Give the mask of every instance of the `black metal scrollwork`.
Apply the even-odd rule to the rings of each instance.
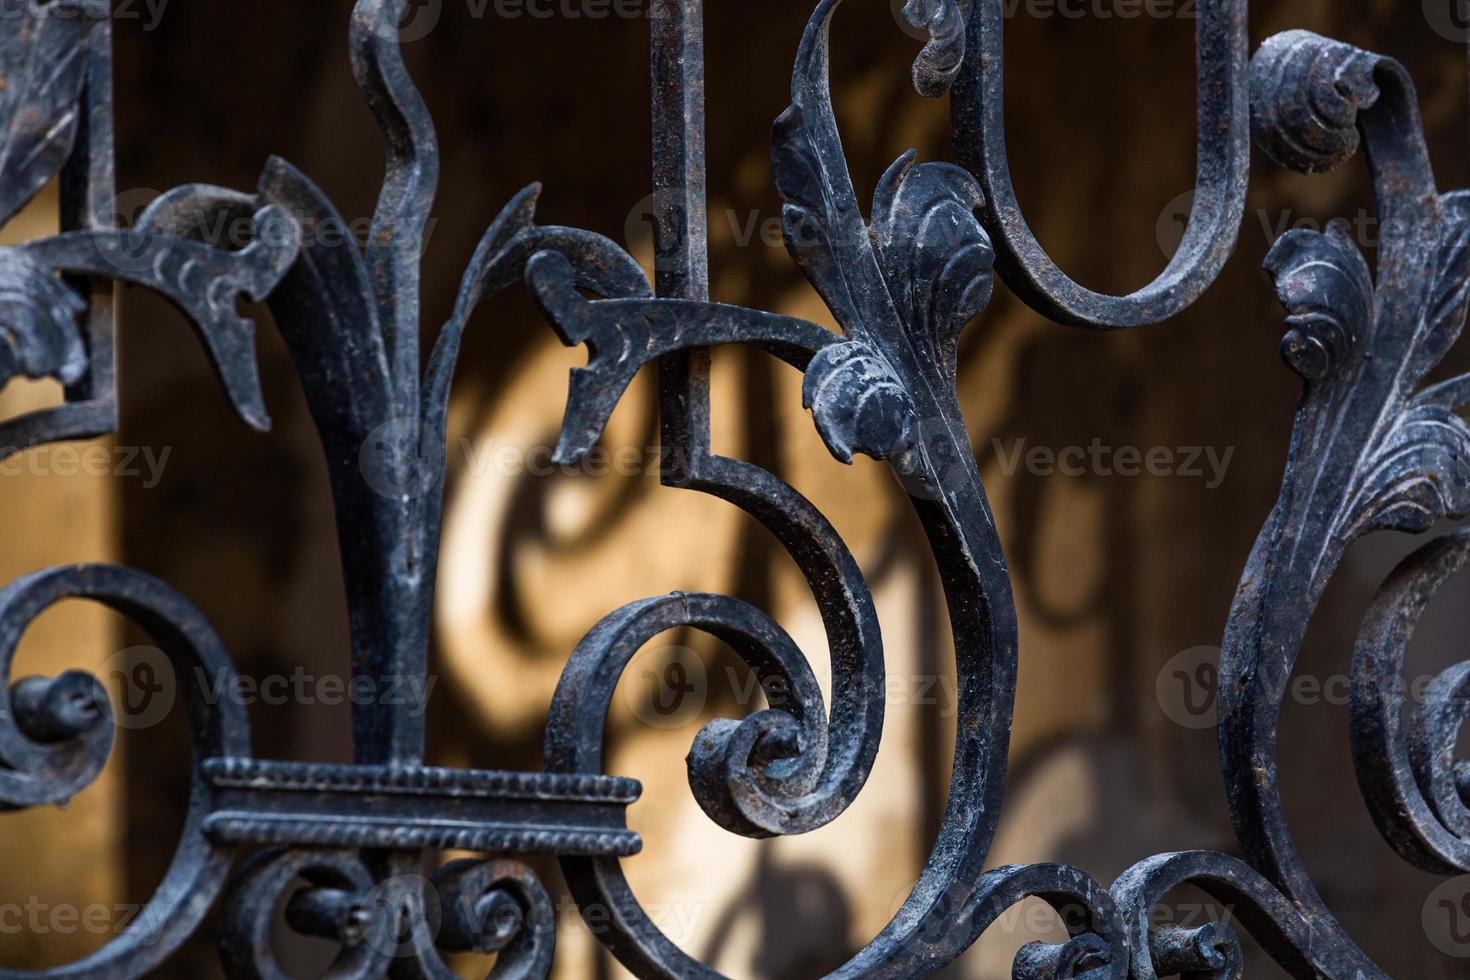
[[[1087,289],[1065,275],[1042,248],[1024,219],[1012,183],[1005,142],[1004,91],[1004,28],[1007,6],[1004,0],[972,0],[965,69],[946,73],[953,88],[953,117],[961,163],[975,173],[985,193],[984,220],[998,247],[997,266],[1008,285],[1031,306],[1060,322],[1096,328],[1121,328],[1161,322],[1191,306],[1217,277],[1234,248],[1244,212],[1249,165],[1248,4],[1232,0],[1199,0],[1196,19],[1197,173],[1190,216],[1182,243],[1166,268],[1154,282],[1129,296],[1109,296]]]
[[[862,792],[880,747],[886,670],[878,617],[862,571],[826,517],[773,472],[711,451],[708,348],[751,344],[803,373],[803,400],[833,457],[885,459],[911,498],[941,573],[953,631],[960,699],[949,802],[922,877],[887,926],[832,977],[924,977],[954,961],[1014,904],[1037,897],[1055,908],[1070,938],[1023,948],[1013,966],[1017,978],[1240,977],[1244,955],[1233,925],[1159,926],[1154,911],[1185,884],[1213,895],[1293,976],[1382,976],[1328,912],[1296,854],[1276,786],[1275,741],[1281,698],[1316,605],[1349,543],[1376,530],[1425,531],[1438,519],[1470,516],[1470,377],[1423,385],[1460,333],[1470,306],[1470,197],[1437,191],[1409,79],[1395,62],[1300,31],[1269,39],[1247,72],[1245,0],[1203,0],[1198,30],[1200,159],[1195,208],[1183,246],[1157,282],[1127,298],[1094,294],[1063,276],[1028,232],[1011,188],[1002,133],[1002,0],[908,0],[902,14],[929,36],[912,69],[920,96],[952,95],[963,167],[902,156],[879,181],[866,217],[850,178],[830,97],[829,30],[842,0],[819,0],[797,52],[790,106],[774,123],[772,160],[788,251],[837,318],[840,334],[799,319],[710,301],[705,243],[700,0],[654,0],[656,281],[652,288],[630,255],[604,236],[535,222],[539,185],[523,189],[491,224],[466,270],[454,312],[420,373],[419,259],[438,174],[437,138],[394,39],[407,0],[358,0],[351,26],[352,67],[388,143],[385,177],[367,246],[303,234],[341,217],[309,178],[281,159],[268,161],[254,194],[195,184],[164,194],[128,229],[113,225],[108,14],[102,0],[28,0],[21,28],[0,42],[0,219],[9,220],[60,173],[64,192],[62,233],[0,251],[0,379],[55,377],[67,388],[63,406],[0,424],[7,452],[115,428],[108,281],[131,281],[168,297],[192,320],[240,419],[267,429],[250,324],[235,311],[239,297],[267,301],[300,375],[331,474],[351,620],[354,675],[383,681],[424,675],[443,506],[441,476],[450,388],[469,316],[490,293],[523,282],[564,344],[589,348],[588,365],[573,372],[556,459],[570,464],[590,452],[639,369],[659,365],[666,485],[713,495],[749,513],[783,545],[812,587],[831,649],[830,706],[805,654],[769,614],[729,595],[672,593],[612,611],[572,651],[548,713],[544,773],[462,771],[424,767],[422,711],[372,704],[355,709],[353,766],[253,760],[242,710],[188,692],[196,764],[189,812],[173,865],[142,919],[160,929],[146,944],[137,928],[54,976],[143,975],[191,935],[223,891],[221,959],[232,977],[279,978],[270,929],[283,899],[290,927],[341,947],[330,976],[449,977],[444,953],[496,952],[495,978],[546,977],[556,934],[548,893],[517,856],[553,854],[604,944],[639,977],[717,977],[663,934],[633,896],[621,867],[643,844],[624,816],[641,787],[603,772],[605,723],[615,688],[636,651],[668,630],[695,628],[725,641],[755,673],[769,705],[744,719],[717,719],[698,732],[688,758],[689,787],[709,818],[735,835],[763,838],[819,831]],[[1158,322],[1189,306],[1221,270],[1244,208],[1248,125],[1272,160],[1308,174],[1343,164],[1365,143],[1384,226],[1410,230],[1383,243],[1375,272],[1341,231],[1289,233],[1266,262],[1288,316],[1282,357],[1305,381],[1285,480],[1235,596],[1220,667],[1222,767],[1245,860],[1206,851],[1150,856],[1105,888],[1076,867],[1043,864],[986,869],[1006,773],[1019,644],[1011,580],[956,395],[956,339],[991,298],[993,265],[1024,299],[1058,320],[1102,329]],[[1470,663],[1447,670],[1407,718],[1400,679],[1405,648],[1430,597],[1470,559],[1464,530],[1429,544],[1394,573],[1367,616],[1353,670],[1353,741],[1363,793],[1386,839],[1415,865],[1443,874],[1470,870],[1470,767],[1456,758]],[[98,776],[113,745],[105,691],[94,677],[78,673],[14,680],[0,703],[0,805],[13,810],[67,801]],[[134,570],[84,565],[37,573],[0,590],[0,661],[6,677],[21,633],[50,604],[74,596],[109,604],[147,629],[177,668],[232,671],[218,637],[181,595]],[[478,853],[420,878],[422,852],[444,847]],[[226,250],[200,230],[244,220],[251,240]],[[225,889],[237,849],[256,849]]]
[[[209,790],[203,770],[206,758],[249,756],[248,730],[242,705],[227,700],[214,703],[200,683],[184,687],[192,727],[195,767],[190,809],[171,867],[146,909],[125,931],[97,953],[47,975],[80,977],[97,974],[140,975],[156,966],[197,928],[210,904],[223,888],[231,855],[211,842],[202,831]],[[70,673],[54,679],[22,678],[11,689],[7,704],[0,704],[0,805],[24,808],[67,801],[92,782],[105,764],[112,745],[113,727],[102,684],[88,674]],[[220,642],[201,614],[173,589],[139,572],[108,566],[62,567],[17,580],[0,593],[0,665],[9,681],[13,656],[24,630],[47,608],[68,597],[92,600],[121,612],[147,631],[172,664],[178,677],[233,679],[233,668]]]
[[[1464,463],[1470,432],[1455,412],[1465,402],[1463,378],[1423,388],[1423,379],[1459,337],[1470,301],[1470,229],[1464,193],[1440,194],[1431,171],[1412,84],[1396,62],[1304,32],[1289,32],[1267,41],[1253,63],[1254,123],[1258,142],[1276,161],[1307,173],[1341,164],[1364,142],[1380,218],[1393,230],[1379,248],[1376,282],[1362,256],[1341,231],[1293,233],[1280,241],[1266,263],[1289,315],[1282,356],[1306,381],[1282,493],[1248,565],[1228,624],[1220,677],[1222,759],[1238,835],[1252,863],[1290,900],[1294,914],[1310,925],[1309,962],[1323,976],[1383,975],[1352,942],[1322,903],[1295,850],[1276,785],[1275,738],[1281,698],[1313,611],[1349,543],[1377,530],[1423,532],[1439,519],[1470,514],[1470,472]],[[1367,623],[1354,671],[1354,744],[1368,804],[1391,841],[1407,854],[1414,853],[1401,830],[1430,824],[1422,796],[1405,796],[1406,780],[1388,752],[1369,764],[1370,752],[1398,741],[1383,698],[1401,712],[1404,699],[1391,695],[1392,638],[1401,629],[1383,622],[1381,605]],[[1419,804],[1407,818],[1394,814],[1396,797]]]

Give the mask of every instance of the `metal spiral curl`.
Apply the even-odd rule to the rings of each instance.
[[[288,980],[289,976],[280,966],[273,950],[273,930],[278,907],[287,900],[287,919],[296,931],[336,942],[341,948],[326,975],[333,980],[363,980],[384,975],[396,949],[395,928],[399,911],[386,891],[375,890],[375,878],[359,856],[349,851],[309,850],[263,851],[237,876],[226,899],[220,933],[221,963],[231,980]]]
[[[1325,938],[1278,889],[1241,860],[1214,852],[1187,852],[1154,856],[1128,869],[1109,889],[1127,925],[1131,950],[1131,980],[1155,980],[1159,977],[1177,975],[1215,980],[1240,980],[1244,970],[1244,958],[1235,923],[1241,923],[1278,964],[1295,976],[1314,976],[1314,947]],[[1197,925],[1160,920],[1159,911],[1165,909],[1169,893],[1185,884],[1200,889],[1226,909],[1231,918]]]
[[[1359,781],[1381,833],[1405,859],[1425,870],[1446,875],[1470,871],[1470,808],[1462,791],[1464,766],[1457,758],[1456,742],[1470,711],[1470,660],[1457,663],[1436,676],[1405,717],[1408,694],[1404,672],[1405,655],[1419,621],[1437,592],[1470,561],[1470,530],[1462,529],[1420,548],[1397,568],[1380,589],[1362,626],[1353,662],[1352,715],[1353,750]]]
[[[294,932],[334,942],[339,951],[325,975],[333,980],[361,980],[388,975],[415,980],[452,980],[458,975],[445,964],[445,953],[474,952],[497,955],[487,980],[541,980],[549,974],[555,947],[556,922],[550,898],[531,869],[514,860],[464,859],[446,864],[430,880],[387,864],[370,869],[364,858],[353,851],[276,849],[257,854],[235,880],[225,901],[220,943],[222,963],[232,980],[288,980],[274,953],[276,912],[284,906],[285,920]]]
[[[556,918],[551,899],[533,871],[522,862],[506,859],[465,858],[442,866],[429,880],[405,870],[382,879],[362,902],[382,904],[389,910],[391,931],[385,946],[389,974],[402,980],[454,980],[459,975],[446,964],[445,954],[473,952],[497,957],[486,980],[543,980],[550,972],[556,945]]]
[[[0,678],[9,682],[16,649],[26,628],[51,606],[66,599],[88,599],[117,611],[145,630],[168,659],[187,706],[196,767],[186,819],[172,861],[156,893],[127,929],[99,950],[74,963],[38,974],[0,970],[0,977],[88,977],[100,974],[140,976],[158,965],[193,933],[224,884],[232,858],[229,850],[212,845],[201,828],[208,809],[208,794],[198,767],[208,758],[222,756],[249,757],[248,729],[243,706],[229,698],[213,699],[210,684],[228,690],[236,682],[233,666],[220,641],[200,612],[173,589],[140,572],[111,565],[63,566],[19,579],[0,591]],[[25,808],[69,800],[93,781],[106,763],[113,739],[114,723],[101,682],[87,673],[71,672],[54,679],[26,678],[9,687],[8,697],[0,697],[0,805]]]
[[[1380,59],[1350,45],[1298,29],[1269,37],[1253,59],[1251,72],[1252,127],[1257,145],[1278,165],[1308,174],[1330,171],[1351,159],[1359,149],[1358,114],[1372,107],[1381,95],[1372,75]]]

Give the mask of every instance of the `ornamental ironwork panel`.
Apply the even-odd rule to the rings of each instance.
[[[622,866],[643,844],[624,816],[641,786],[604,770],[604,731],[614,689],[633,656],[655,636],[690,627],[724,640],[759,678],[767,708],[704,726],[688,753],[689,788],[708,818],[732,834],[760,839],[818,831],[862,792],[880,747],[886,672],[879,620],[861,569],[823,513],[775,474],[712,449],[709,349],[753,345],[803,373],[803,402],[833,457],[885,459],[911,500],[940,570],[952,628],[959,697],[949,799],[924,872],[887,926],[832,977],[926,977],[954,961],[1012,905],[1040,897],[1059,913],[1071,939],[1024,946],[1013,966],[1017,978],[1238,977],[1244,968],[1237,923],[1295,977],[1384,977],[1327,909],[1299,857],[1277,787],[1277,726],[1284,693],[1314,611],[1350,542],[1381,531],[1426,532],[1438,519],[1470,516],[1470,376],[1424,382],[1461,333],[1470,305],[1470,195],[1437,189],[1411,80],[1395,61],[1300,30],[1274,36],[1249,56],[1246,0],[1198,0],[1198,180],[1183,244],[1153,284],[1123,297],[1082,288],[1046,255],[1029,229],[1010,181],[1003,110],[1005,0],[908,0],[901,14],[928,37],[912,68],[918,94],[951,99],[958,163],[899,158],[879,180],[866,212],[849,175],[828,86],[830,27],[841,0],[819,0],[795,56],[790,107],[774,121],[771,155],[787,249],[842,328],[710,301],[705,186],[702,0],[652,0],[655,282],[610,238],[536,222],[539,185],[523,189],[493,221],[469,264],[453,314],[426,359],[420,355],[420,256],[439,171],[435,129],[399,54],[398,27],[410,0],[359,0],[350,23],[351,65],[385,139],[387,168],[367,246],[303,234],[341,217],[306,173],[272,158],[253,192],[190,184],[161,195],[129,228],[115,226],[109,6],[106,0],[14,0],[0,37],[0,220],[7,221],[59,177],[62,232],[0,251],[0,380],[54,378],[65,386],[64,405],[0,422],[6,452],[111,433],[118,426],[111,295],[119,280],[163,294],[190,318],[241,423],[269,429],[245,300],[267,303],[298,373],[329,467],[350,616],[353,676],[386,685],[424,679],[443,509],[442,494],[398,492],[443,459],[449,395],[462,338],[475,307],[498,290],[523,285],[563,344],[588,348],[588,365],[572,372],[556,460],[572,464],[592,450],[637,371],[657,365],[664,484],[720,497],[770,530],[810,582],[832,653],[830,700],[794,639],[764,611],[730,596],[676,592],[613,610],[571,652],[546,716],[544,772],[472,771],[424,767],[423,705],[400,699],[353,704],[353,766],[255,759],[242,706],[186,687],[194,751],[193,790],[173,863],[140,920],[91,956],[45,975],[135,977],[158,967],[221,906],[220,960],[231,977],[282,977],[270,936],[280,902],[293,929],[340,945],[331,977],[449,977],[445,952],[497,952],[493,977],[545,977],[555,957],[550,901],[524,856],[553,855],[600,941],[638,977],[717,977],[665,936],[630,891]],[[1341,228],[1285,234],[1265,263],[1287,315],[1282,357],[1303,383],[1284,479],[1234,596],[1220,663],[1220,767],[1244,860],[1211,851],[1147,856],[1107,887],[1070,865],[986,866],[1001,809],[1020,651],[1011,580],[956,394],[956,338],[988,305],[994,269],[1033,308],[1058,322],[1097,330],[1159,324],[1191,306],[1221,273],[1243,220],[1251,138],[1276,164],[1310,175],[1365,156],[1382,224],[1416,231],[1383,238],[1374,270]],[[1470,530],[1435,538],[1388,578],[1362,627],[1352,670],[1352,746],[1364,799],[1384,837],[1412,865],[1441,875],[1470,871],[1470,770],[1454,751],[1470,700],[1470,661],[1439,674],[1420,705],[1405,711],[1403,655],[1430,597],[1470,560]],[[89,673],[56,676],[12,678],[0,706],[0,804],[11,811],[65,803],[99,776],[115,733],[105,690]],[[0,663],[6,674],[26,626],[61,599],[89,598],[146,629],[183,677],[232,678],[231,659],[212,627],[178,590],[130,568],[86,565],[43,570],[0,589]],[[1153,913],[1186,883],[1232,908],[1234,919],[1187,929]],[[249,243],[226,251],[198,234],[224,220],[250,228]],[[478,853],[419,878],[424,851]]]

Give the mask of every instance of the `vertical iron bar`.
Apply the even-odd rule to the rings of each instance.
[[[655,288],[661,298],[709,300],[705,141],[703,0],[652,0],[653,215],[655,258]],[[662,475],[667,486],[685,486],[692,480],[695,464],[709,452],[709,355],[705,349],[663,358],[659,365]]]
[[[99,231],[114,226],[116,189],[112,84],[112,23],[105,19],[92,29],[87,56],[87,74],[73,153],[59,176],[59,223],[62,231]],[[89,302],[84,326],[90,367],[84,378],[67,391],[67,401],[101,406],[108,417],[94,422],[97,431],[110,431],[117,426],[117,407],[115,401],[114,281],[99,277],[68,277],[73,287]]]

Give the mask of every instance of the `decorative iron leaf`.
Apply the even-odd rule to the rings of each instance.
[[[814,357],[806,372],[803,388],[803,405],[812,411],[818,431],[835,458],[849,464],[857,452],[879,460],[897,457],[914,446],[914,410],[909,396],[884,359],[862,342],[846,342],[827,347]]]
[[[1465,516],[1470,510],[1470,428],[1455,414],[1457,382],[1451,381],[1405,402],[1390,425],[1367,449],[1346,508],[1354,534],[1378,528],[1422,532],[1440,518]],[[1418,318],[1405,340],[1396,390],[1405,394],[1435,365],[1441,361],[1461,334],[1470,304],[1470,196],[1458,192],[1441,198],[1441,215],[1435,248],[1429,256],[1434,271]]]
[[[1282,360],[1309,382],[1323,382],[1343,371],[1352,351],[1363,343],[1372,325],[1374,293],[1371,275],[1363,255],[1342,227],[1332,223],[1326,233],[1297,229],[1284,235],[1269,252],[1264,267],[1273,278],[1280,301],[1289,313],[1286,321],[1290,328],[1282,340]]]
[[[873,225],[882,271],[894,303],[915,339],[930,349],[951,376],[954,371],[954,346],[960,332],[987,304],[993,287],[994,248],[973,211],[983,203],[983,194],[974,178],[960,167],[941,163],[914,164],[915,153],[911,150],[891,166],[875,190]]]
[[[783,234],[789,253],[839,319],[850,329],[857,319],[856,307],[843,271],[843,264],[834,243],[838,233],[833,224],[835,207],[828,179],[824,172],[801,106],[793,104],[775,122],[773,134],[773,177],[784,202],[782,217]]]
[[[1443,213],[1434,257],[1434,273],[1427,302],[1424,306],[1411,348],[1408,383],[1414,384],[1443,359],[1462,332],[1470,304],[1470,194],[1457,192],[1441,198]]]
[[[28,4],[21,25],[9,25],[0,43],[0,225],[14,217],[61,169],[72,150],[79,121],[79,101],[86,74],[88,32],[110,14],[105,0],[56,0],[48,5]]]
[[[299,257],[269,299],[271,310],[299,373],[318,429],[337,459],[351,459],[348,478],[357,479],[356,454],[370,433],[414,407],[396,405],[386,343],[367,267],[355,243],[339,235],[316,235],[307,238]],[[342,229],[348,226],[324,193],[293,165],[274,156],[267,164],[259,183],[259,203],[285,207],[300,228]],[[352,398],[339,397],[339,391],[350,391]]]
[[[928,32],[929,40],[913,64],[912,77],[916,92],[927,98],[938,98],[949,91],[963,64],[966,53],[966,22],[957,0],[908,0],[900,13],[911,27]]]
[[[1441,405],[1425,404],[1406,410],[1375,448],[1354,488],[1352,504],[1347,513],[1356,515],[1354,531],[1385,529],[1415,532],[1427,531],[1440,518],[1458,518],[1470,514],[1470,429],[1462,419]]]
[[[87,368],[87,354],[76,319],[86,307],[82,298],[58,277],[16,249],[0,249],[0,387],[19,374],[33,379],[53,377],[68,385],[80,380]]]

